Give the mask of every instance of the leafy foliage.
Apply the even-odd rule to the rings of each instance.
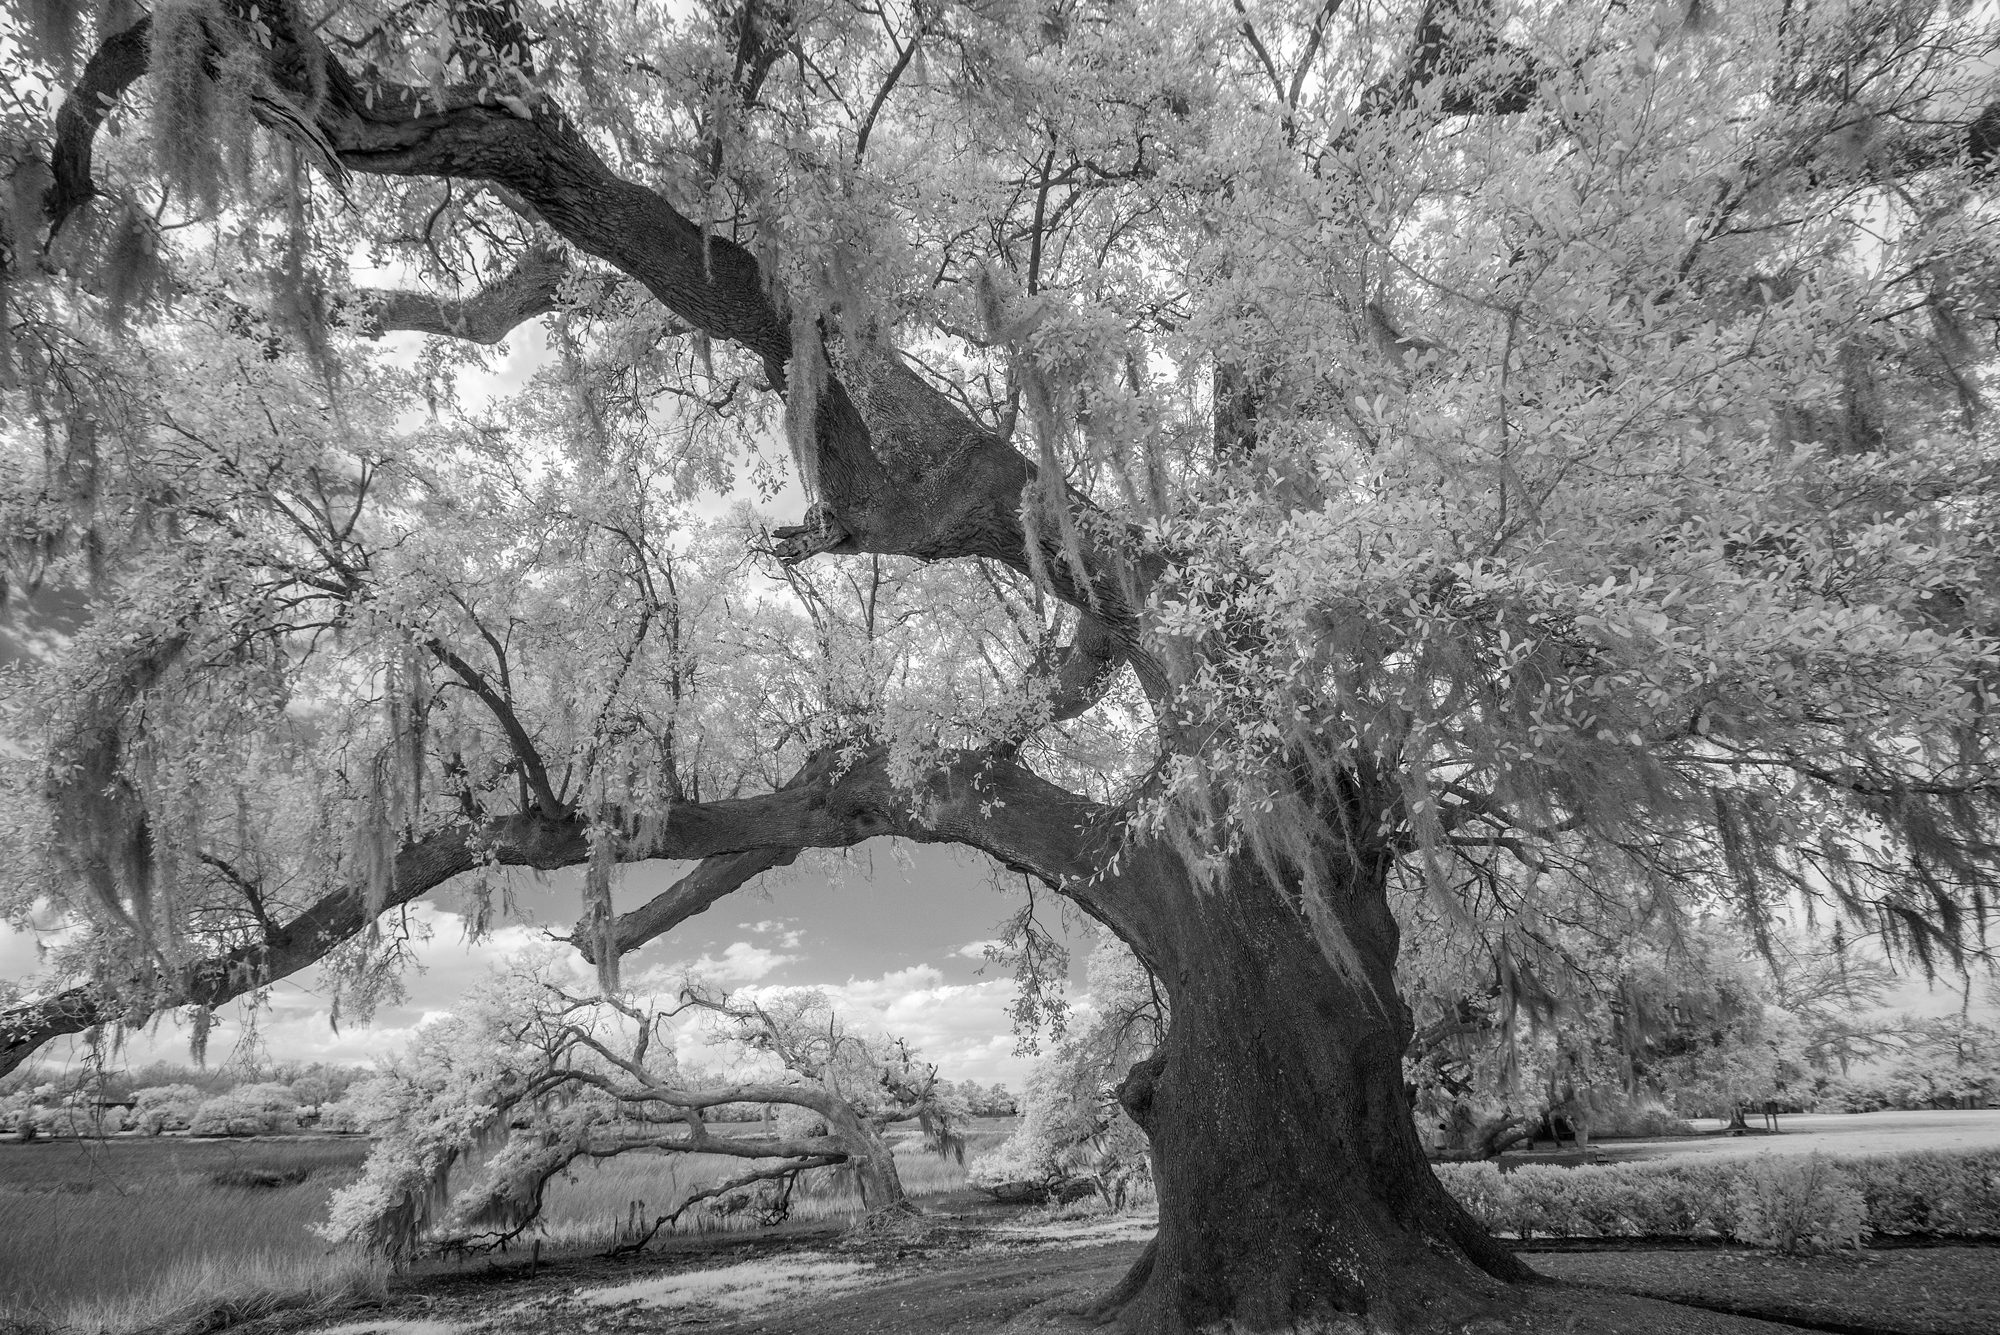
[[[1122,943],[1107,934],[1102,936],[1087,961],[1087,983],[1091,1004],[1086,1023],[1069,1030],[1036,1063],[1030,1075],[1022,1119],[1009,1138],[969,1166],[971,1183],[999,1196],[1064,1196],[1071,1184],[1086,1180],[1109,1205],[1123,1205],[1128,1192],[1152,1182],[1147,1141],[1117,1101],[1116,1088],[1130,1066],[1152,1054],[1166,1024],[1156,988],[1145,969]]]

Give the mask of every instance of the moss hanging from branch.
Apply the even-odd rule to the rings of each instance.
[[[826,392],[828,366],[818,319],[807,304],[795,301],[792,310],[791,328],[793,356],[789,367],[785,409],[785,423],[788,443],[799,474],[801,487],[809,504],[822,498],[819,470],[818,409],[821,396]]]
[[[219,207],[225,175],[223,154],[229,141],[247,134],[247,127],[227,125],[224,118],[224,98],[212,70],[226,20],[214,0],[163,0],[154,13],[149,52],[152,98],[151,129],[156,157],[164,178],[174,189],[212,211]]]
[[[583,890],[583,929],[592,944],[600,989],[607,996],[617,993],[620,986],[616,915],[611,892],[621,838],[618,832],[608,825],[594,825],[590,834],[590,853]]]
[[[378,756],[367,765],[367,781],[361,799],[361,815],[354,828],[351,853],[358,875],[365,913],[371,920],[382,912],[394,892],[397,822],[392,812],[393,798],[398,788],[389,772],[391,762],[387,756]]]

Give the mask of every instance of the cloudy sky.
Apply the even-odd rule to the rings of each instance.
[[[1000,873],[982,856],[876,840],[845,855],[824,854],[765,876],[625,960],[627,979],[672,980],[688,970],[725,986],[813,986],[825,989],[856,1023],[910,1040],[947,1078],[1022,1087],[1030,1058],[1018,1054],[1007,1010],[1015,994],[1010,970],[986,962],[983,947],[1027,900],[1020,876]],[[481,942],[469,943],[449,888],[413,913],[430,937],[416,949],[420,967],[407,974],[405,1001],[383,1006],[366,1025],[345,1020],[336,1032],[316,969],[273,987],[254,1020],[255,1042],[268,1059],[364,1063],[399,1044],[425,1017],[449,1011],[463,993],[509,955],[546,941],[549,930],[566,933],[579,914],[578,876],[517,874],[513,884],[517,915]],[[621,913],[659,892],[691,864],[653,863],[626,868],[614,894]],[[127,1062],[187,1061],[187,1032],[171,1019],[128,1041]],[[22,979],[38,971],[36,940],[0,925],[0,978]],[[228,1061],[246,1042],[251,1020],[241,1003],[225,1008],[210,1042],[210,1062]],[[1077,976],[1090,941],[1084,923],[1069,924]],[[1060,910],[1045,893],[1038,903],[1046,927],[1061,928]],[[76,1059],[73,1043],[52,1044],[42,1059],[59,1062]]]

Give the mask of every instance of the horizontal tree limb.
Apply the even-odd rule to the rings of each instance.
[[[619,916],[614,925],[616,947],[620,956],[631,953],[727,896],[764,871],[791,864],[804,850],[799,846],[780,846],[710,857],[640,908]],[[596,963],[595,944],[580,922],[570,942],[588,962]]]
[[[565,254],[558,248],[534,245],[508,273],[469,296],[454,298],[402,290],[364,289],[356,293],[356,323],[364,334],[374,338],[391,331],[411,331],[490,345],[498,343],[522,323],[561,308],[561,290],[574,271]]]
[[[762,796],[675,805],[623,842],[619,860],[706,859],[716,864],[682,879],[677,899],[621,917],[619,939],[641,943],[710,904],[754,875],[808,847],[848,847],[879,835],[964,844],[1043,880],[1107,923],[1132,925],[1146,910],[1142,875],[1103,873],[1121,838],[1109,810],[1045,781],[1009,756],[983,751],[952,756],[919,793],[899,789],[890,774],[886,748],[868,748],[854,756],[837,749],[815,756],[786,787]],[[362,888],[343,886],[325,895],[266,940],[193,962],[174,980],[129,980],[130,994],[122,999],[116,986],[84,984],[0,1011],[0,1075],[12,1070],[48,1041],[112,1022],[142,1023],[160,1010],[182,1005],[219,1006],[306,968],[369,924]],[[527,814],[433,832],[398,850],[390,907],[407,904],[485,862],[549,870],[586,864],[591,853],[587,820]]]

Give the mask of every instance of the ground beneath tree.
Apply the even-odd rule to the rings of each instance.
[[[539,1264],[517,1257],[414,1278],[371,1308],[284,1314],[234,1328],[236,1335],[700,1335],[1082,1335],[1096,1329],[1076,1311],[1117,1282],[1143,1246],[1152,1221],[1129,1217],[1044,1224],[937,1219],[912,1232],[854,1240],[823,1231],[689,1243],[630,1261],[579,1258]],[[1492,1316],[1452,1330],[1461,1335],[1780,1335],[1800,1328],[1617,1292],[1630,1289],[1768,1311],[1828,1327],[1911,1335],[1969,1335],[2000,1330],[2000,1252],[1975,1249],[1934,1249],[1796,1262],[1742,1254],[1634,1253],[1530,1257],[1539,1269],[1566,1282],[1501,1292]]]
[[[1989,1335],[2000,1330],[2000,1249],[1941,1247],[1905,1250],[1869,1250],[1833,1256],[1789,1258],[1744,1251],[1607,1252],[1527,1255],[1537,1271],[1566,1281],[1737,1310],[1753,1310],[1824,1328],[1842,1327],[1907,1335]]]

